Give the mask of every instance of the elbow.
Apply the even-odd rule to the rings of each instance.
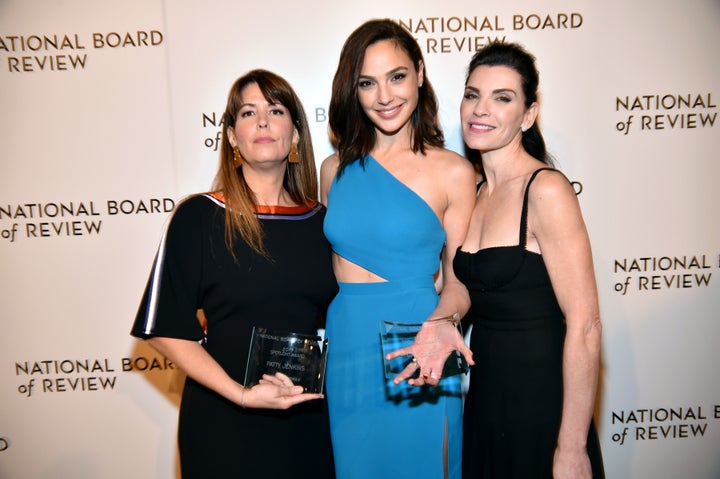
[[[600,314],[596,313],[591,316],[586,324],[585,329],[585,334],[589,336],[596,336],[600,337],[602,334],[602,323],[599,315]]]
[[[591,352],[595,355],[599,355],[601,349],[602,335],[602,323],[598,313],[591,318],[591,319],[586,326],[584,333],[586,343]]]
[[[566,321],[567,329],[565,341],[568,348],[575,351],[579,354],[597,356],[599,356],[601,347],[602,333],[602,323],[598,314],[594,313],[586,315],[582,319],[578,316],[568,317]]]
[[[144,341],[149,345],[156,351],[164,356],[166,351],[165,344],[166,344],[165,340],[166,338],[159,336],[151,336]]]

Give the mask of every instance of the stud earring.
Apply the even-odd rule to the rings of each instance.
[[[288,162],[297,164],[300,160],[298,148],[298,144],[294,142],[293,141],[291,148],[288,158]]]
[[[234,166],[236,169],[240,167],[242,165],[243,159],[241,155],[237,146],[234,146],[233,148]]]
[[[527,131],[528,129],[528,127],[523,125],[522,127],[521,125],[521,130],[523,133]]]

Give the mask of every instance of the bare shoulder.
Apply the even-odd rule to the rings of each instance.
[[[334,176],[339,166],[339,157],[337,153],[335,153],[325,158],[322,162],[320,170],[321,175],[325,176],[329,175],[330,177]]]
[[[449,177],[454,179],[467,178],[471,178],[474,182],[475,171],[470,161],[463,156],[451,150],[444,148],[431,148],[427,150],[427,156],[431,159],[434,166],[443,177]]]
[[[545,170],[538,173],[531,185],[529,193],[530,200],[540,201],[547,200],[566,200],[576,201],[576,194],[570,182],[564,174],[557,170]]]
[[[427,156],[435,161],[444,163],[449,164],[461,162],[470,163],[466,158],[452,150],[446,148],[430,147],[426,151]]]
[[[320,197],[321,203],[327,206],[328,204],[328,196],[330,188],[339,166],[339,157],[337,154],[333,154],[322,161],[320,171]]]
[[[573,188],[569,181],[561,172],[548,170],[538,173],[529,190],[528,197],[529,201],[528,205],[529,211],[528,227],[531,234],[538,238],[565,234],[571,231],[580,231],[584,229],[580,204]]]

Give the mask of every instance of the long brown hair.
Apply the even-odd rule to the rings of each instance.
[[[391,19],[375,19],[364,23],[351,33],[344,44],[332,85],[332,93],[328,113],[331,141],[339,154],[339,176],[347,165],[357,160],[362,161],[376,144],[376,131],[374,125],[361,108],[358,98],[358,83],[367,47],[384,40],[391,40],[410,57],[417,73],[424,62],[419,45],[409,32]],[[444,147],[444,136],[438,121],[438,102],[424,66],[424,81],[419,90],[418,104],[412,115],[413,140],[412,151],[424,153],[426,146]]]
[[[238,110],[242,103],[242,92],[249,84],[257,84],[265,99],[269,102],[284,105],[289,111],[293,124],[297,129],[299,135],[298,148],[300,159],[298,163],[287,163],[283,186],[295,203],[309,205],[318,200],[318,182],[311,137],[305,111],[299,98],[289,83],[284,78],[267,70],[257,69],[249,72],[236,80],[230,89],[224,115],[219,167],[213,183],[213,190],[223,193],[225,204],[225,239],[227,248],[233,256],[233,245],[238,235],[256,252],[268,258],[268,253],[264,246],[262,225],[256,215],[257,199],[245,179],[241,168],[235,168],[233,150],[229,142],[227,129],[235,126]]]

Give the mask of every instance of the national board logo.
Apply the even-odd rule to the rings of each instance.
[[[125,31],[95,32],[89,34],[71,33],[32,33],[24,35],[0,35],[0,53],[7,54],[5,64],[8,72],[13,74],[70,71],[85,70],[89,64],[89,52],[100,50],[135,49],[156,47],[162,44],[164,40],[164,35],[160,30],[148,29],[147,30]]]
[[[175,209],[175,200],[167,197],[151,197],[149,198],[119,198],[100,201],[93,200],[63,201],[4,203],[0,202],[0,243],[14,243],[23,239],[35,240],[46,238],[96,236],[103,233],[106,217],[128,216],[133,217],[148,215],[169,214]]]
[[[504,16],[495,15],[491,16],[464,16],[412,17],[400,18],[396,21],[415,37],[425,54],[442,54],[462,52],[475,52],[487,44],[496,41],[505,41],[507,32],[530,31],[563,31],[576,30],[582,27],[584,21],[583,14],[576,12],[536,12],[527,14],[515,14]]]
[[[618,445],[622,445],[632,442],[638,442],[677,439],[681,440],[696,439],[700,440],[709,435],[709,429],[717,424],[720,417],[720,405],[716,404],[708,405],[683,405],[667,407],[645,408],[611,411],[611,422],[614,432],[611,437],[612,441]]]
[[[713,273],[714,261],[720,268],[720,254],[716,258],[709,254],[691,254],[686,255],[645,256],[615,259],[613,267],[614,272],[621,280],[614,285],[614,291],[624,296],[632,292],[641,293],[647,293],[664,290],[684,290],[696,288],[708,288],[711,284]]]
[[[23,360],[15,362],[15,375],[19,380],[16,391],[23,397],[30,398],[46,394],[52,395],[78,393],[95,393],[115,390],[118,384],[118,372],[126,373],[141,372],[139,373],[172,372],[178,368],[173,363],[163,356],[146,357],[142,356],[120,358],[119,364],[110,358],[103,358]]]
[[[620,95],[615,97],[615,111],[620,114],[615,126],[616,131],[624,136],[633,133],[650,133],[658,131],[691,130],[711,128],[715,126],[717,119],[717,103],[712,91],[706,92],[667,93],[632,95]]]

